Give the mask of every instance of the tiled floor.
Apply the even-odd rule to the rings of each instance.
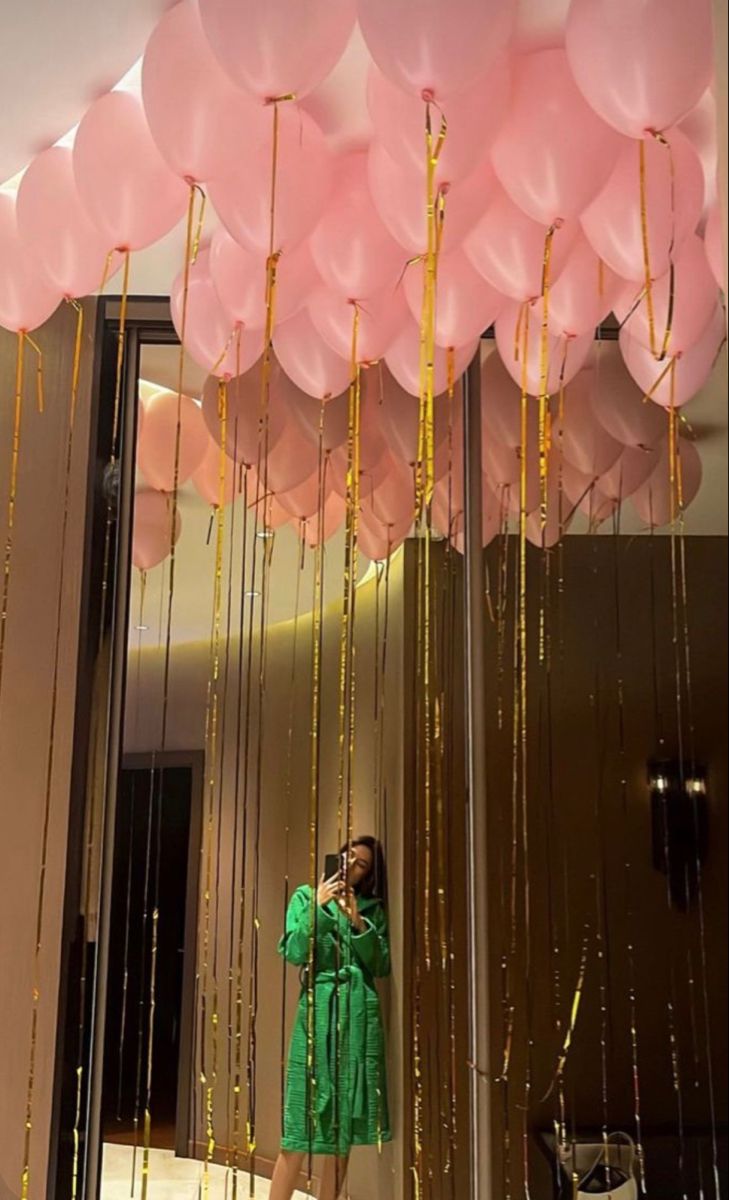
[[[201,1194],[202,1168],[200,1163],[176,1158],[171,1151],[153,1150],[151,1154],[148,1195],[148,1200],[198,1200]],[[132,1173],[132,1147],[106,1144],[104,1150],[101,1200],[130,1200]],[[209,1193],[210,1200],[224,1200],[231,1195],[230,1179],[226,1190],[226,1168],[214,1165],[210,1168]],[[141,1152],[137,1151],[134,1194],[135,1200],[141,1196]],[[265,1200],[269,1197],[270,1185],[267,1180],[258,1180],[255,1200]],[[294,1200],[306,1200],[302,1193],[297,1192]],[[248,1198],[248,1181],[246,1176],[244,1194]]]

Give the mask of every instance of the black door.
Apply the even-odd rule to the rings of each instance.
[[[182,1046],[182,1037],[189,1038],[189,1023],[184,1022],[186,933],[194,946],[194,930],[188,929],[192,906],[188,901],[191,854],[191,825],[194,801],[195,769],[193,765],[127,766],[121,772],[116,827],[104,1072],[103,1116],[104,1140],[127,1143],[142,1142],[151,1033],[152,1072],[151,1103],[153,1147],[174,1149],[177,1143],[178,1093],[180,1086],[180,1059],[190,1058],[191,1046]],[[152,989],[155,1002],[153,1031],[151,1025]]]

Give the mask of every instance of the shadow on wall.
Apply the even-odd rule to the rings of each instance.
[[[10,1189],[10,1188],[2,1177],[0,1177],[0,1200],[18,1200],[19,1196],[19,1193]]]

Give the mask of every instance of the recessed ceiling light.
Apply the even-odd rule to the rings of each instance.
[[[135,624],[135,630],[141,632],[148,631],[150,627],[147,625]]]
[[[244,595],[249,598],[256,598],[260,596],[260,591],[256,590],[247,590]]]

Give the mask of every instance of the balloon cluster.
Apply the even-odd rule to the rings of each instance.
[[[713,75],[710,0],[571,0],[562,46],[518,55],[512,42],[517,0],[278,0],[182,0],[163,15],[143,55],[141,98],[116,90],[94,101],[79,125],[72,148],[54,145],[29,164],[16,198],[0,194],[0,257],[4,267],[0,325],[28,332],[44,322],[62,299],[86,295],[120,264],[120,254],[153,244],[183,218],[192,186],[203,186],[221,223],[189,272],[170,282],[172,314],[190,355],[212,375],[228,379],[239,443],[227,452],[253,471],[251,445],[258,416],[255,377],[269,311],[265,282],[272,251],[277,262],[269,473],[278,516],[311,523],[319,403],[326,402],[330,494],[321,536],[341,517],[344,410],[354,356],[364,370],[362,545],[379,554],[404,534],[410,468],[422,375],[420,326],[428,245],[426,119],[440,148],[431,170],[440,223],[435,335],[435,391],[441,395],[472,359],[483,331],[494,325],[498,353],[484,368],[484,529],[488,533],[516,481],[518,391],[540,394],[547,350],[549,395],[568,388],[560,418],[552,421],[552,449],[566,493],[597,518],[630,494],[643,519],[659,525],[666,508],[658,482],[665,445],[659,407],[682,407],[708,380],[726,329],[718,291],[725,286],[719,207],[706,208],[707,186],[698,152],[680,124],[700,104]],[[342,58],[357,22],[370,56],[367,102],[373,134],[367,145],[337,155],[315,118],[317,88]],[[177,404],[167,396],[151,404],[139,448],[145,479],[160,491],[168,489]],[[183,472],[208,497],[217,474],[205,396],[201,410],[190,400],[183,405]],[[612,311],[620,322],[620,359],[595,352],[594,331]],[[685,442],[685,502],[701,472],[694,447]],[[451,489],[446,533],[452,534],[455,487]],[[442,479],[433,514],[443,524]],[[272,162],[275,166],[275,218],[272,222]]]

